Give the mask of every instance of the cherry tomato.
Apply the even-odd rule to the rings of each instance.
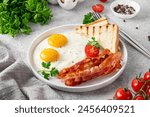
[[[144,74],[144,80],[146,81],[150,80],[150,70],[148,71]]]
[[[101,4],[95,4],[97,5],[93,5],[92,8],[94,12],[100,13],[104,10],[104,6]]]
[[[147,92],[146,92],[148,97],[150,98],[150,86],[147,90]]]
[[[143,90],[146,92],[148,89],[149,87],[150,89],[150,81],[146,81],[146,83]]]
[[[97,47],[90,45],[86,45],[85,49],[85,53],[87,57],[97,57],[99,53],[99,49]]]
[[[139,95],[135,97],[134,100],[145,100],[145,98],[141,95]]]
[[[149,88],[150,86],[150,70],[148,71],[144,74],[144,80],[147,81],[146,86],[146,88]]]
[[[145,82],[144,79],[140,78],[137,78],[133,79],[131,84],[132,88],[135,92],[137,92],[141,89]]]
[[[109,0],[99,0],[104,3],[108,1]]]
[[[130,90],[125,88],[121,88],[117,89],[117,90],[115,94],[115,99],[118,100],[131,100],[132,98],[132,94]]]

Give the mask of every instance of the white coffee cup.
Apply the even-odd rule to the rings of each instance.
[[[77,4],[78,3],[85,1],[83,0],[57,0],[59,5],[63,8],[67,10],[73,9]]]
[[[58,3],[63,9],[68,10],[72,9],[77,5],[78,1],[79,0],[58,0]]]
[[[80,3],[86,0],[48,0],[49,3],[54,4],[58,4],[59,2],[59,5],[63,8],[67,10],[73,9],[77,4],[78,3]]]

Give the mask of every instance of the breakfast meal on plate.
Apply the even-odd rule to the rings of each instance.
[[[38,45],[35,49],[33,56],[35,63],[34,63],[36,67],[40,74],[44,76],[48,81],[50,77],[58,78],[67,86],[74,86],[79,85],[82,83],[98,77],[112,73],[116,71],[122,67],[121,61],[122,57],[122,54],[120,50],[118,32],[118,26],[115,24],[109,24],[109,23],[106,18],[101,18],[97,20],[88,24],[85,24],[77,27],[74,31],[59,33],[52,34],[41,42]]]

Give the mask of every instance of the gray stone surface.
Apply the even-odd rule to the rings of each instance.
[[[14,38],[11,37],[6,35],[0,35],[0,41],[1,41],[7,45],[7,47],[11,49],[14,56],[21,59],[27,63],[27,51],[31,43],[34,39],[36,37],[48,29],[52,28],[52,27],[66,24],[81,23],[84,15],[85,14],[90,11],[91,11],[91,6],[96,3],[99,3],[99,0],[86,0],[86,1],[80,4],[78,4],[76,8],[70,11],[66,11],[56,5],[50,5],[53,11],[54,17],[52,21],[47,25],[41,26],[42,25],[32,24],[31,23],[33,31],[30,35],[20,35]],[[112,98],[113,95],[115,90],[119,87],[123,86],[124,87],[130,87],[130,83],[133,77],[141,72],[144,73],[149,67],[150,69],[150,59],[144,56],[130,45],[130,44],[125,41],[124,41],[127,47],[129,56],[128,59],[128,63],[126,68],[122,75],[114,82],[108,86],[98,90],[84,93],[70,93],[59,91],[59,92],[64,98],[65,99],[108,99]],[[109,0],[109,2],[104,4],[105,6],[105,13],[123,29],[129,34],[136,40],[150,50],[150,42],[147,37],[149,33],[150,36],[150,11],[149,0],[135,0],[140,4],[141,8],[141,11],[135,18],[127,20],[124,23],[123,20],[116,17],[112,14],[109,7],[111,3],[114,0]],[[140,27],[137,31],[136,26]]]

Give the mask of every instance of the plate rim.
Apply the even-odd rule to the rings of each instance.
[[[126,46],[124,42],[120,39],[119,38],[120,43],[121,41],[122,47],[126,56],[125,57],[125,62],[121,69],[118,70],[117,73],[116,73],[108,79],[104,81],[94,84],[93,84],[86,86],[77,87],[73,87],[65,86],[67,87],[62,86],[58,86],[53,84],[49,82],[50,81],[45,79],[37,72],[39,71],[36,71],[32,64],[31,59],[33,58],[30,55],[32,54],[34,49],[37,45],[34,48],[33,46],[37,39],[38,39],[44,35],[46,33],[52,31],[52,30],[61,28],[66,27],[71,27],[80,26],[84,24],[68,24],[66,25],[62,25],[53,27],[45,31],[39,35],[34,38],[30,45],[28,49],[27,56],[27,62],[32,71],[36,77],[38,79],[42,81],[50,86],[59,90],[70,92],[83,92],[95,90],[99,88],[105,87],[106,86],[110,84],[115,81],[115,80],[119,78],[120,74],[121,75],[125,68],[127,64],[128,58],[128,54]]]

